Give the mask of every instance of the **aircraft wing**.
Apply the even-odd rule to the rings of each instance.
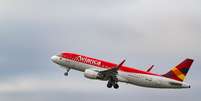
[[[113,68],[107,70],[101,71],[99,72],[99,76],[100,76],[105,79],[109,79],[108,78],[116,76],[118,74],[118,70],[121,68],[125,61],[124,59],[121,63]]]

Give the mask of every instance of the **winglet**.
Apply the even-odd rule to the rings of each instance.
[[[118,64],[116,68],[118,69],[124,64],[126,60],[124,59],[119,65]]]
[[[147,72],[149,72],[153,69],[154,65],[153,65],[147,69]]]

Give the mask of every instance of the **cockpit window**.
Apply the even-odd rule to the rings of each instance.
[[[62,57],[62,54],[59,54],[56,56],[61,57]]]
[[[72,58],[72,54],[68,53],[60,53],[62,54],[58,54],[57,56],[65,58]]]

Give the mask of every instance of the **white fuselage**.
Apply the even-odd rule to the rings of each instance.
[[[150,75],[146,74],[136,73],[131,73],[122,71],[118,71],[118,73],[117,77],[119,82],[123,82],[131,84],[145,87],[158,88],[190,88],[190,85],[186,84],[186,83],[171,79],[161,76]],[[51,58],[53,61],[53,62],[59,65],[63,68],[65,69],[69,68],[83,72],[85,72],[86,69],[92,69],[102,71],[100,70],[105,70],[105,68],[101,68],[96,66],[91,65],[76,61],[64,58],[58,57],[59,56],[54,56]]]

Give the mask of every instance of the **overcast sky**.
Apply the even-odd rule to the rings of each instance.
[[[137,100],[144,101],[169,101],[180,100],[184,101],[195,100],[200,100],[201,86],[200,78],[201,74],[201,0],[0,0],[0,90],[0,99],[3,101],[60,101],[86,101],[102,101],[106,100],[117,101],[122,101],[126,100],[131,101]],[[65,51],[79,53],[97,58],[104,59],[112,62],[119,63],[122,59],[126,59],[126,65],[138,68],[144,70],[153,64],[157,67],[153,68],[153,72],[161,74],[167,72],[173,66],[177,64],[186,58],[193,58],[195,61],[185,81],[193,86],[189,89],[167,90],[144,88],[126,84],[120,83],[120,89],[116,90],[106,88],[106,82],[90,80],[84,78],[83,73],[71,70],[68,78],[63,76],[64,71],[50,61],[51,56]]]

